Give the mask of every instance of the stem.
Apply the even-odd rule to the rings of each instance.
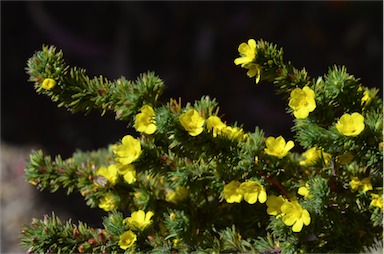
[[[283,187],[278,183],[274,180],[266,176],[261,174],[262,173],[259,173],[260,177],[261,177],[266,180],[268,181],[279,188],[283,193],[283,194],[290,202],[290,199],[287,193]]]

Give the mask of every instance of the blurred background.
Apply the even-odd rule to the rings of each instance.
[[[134,80],[140,73],[151,70],[164,80],[167,88],[163,98],[164,102],[181,96],[183,104],[199,99],[203,94],[218,99],[221,112],[228,123],[239,122],[246,131],[253,131],[257,125],[269,135],[291,137],[292,118],[285,113],[286,103],[275,96],[271,84],[261,82],[256,86],[246,75],[246,70],[234,65],[233,61],[238,55],[237,46],[250,38],[263,39],[284,48],[284,58],[300,69],[305,67],[311,77],[321,76],[333,65],[346,65],[349,73],[360,78],[363,85],[382,89],[383,79],[383,2],[379,1],[265,2],[254,1],[242,2],[140,2],[121,1],[115,2],[56,2],[52,1],[10,2],[1,1],[1,232],[1,253],[18,253],[23,251],[18,245],[18,235],[22,224],[31,222],[32,217],[42,218],[43,214],[55,211],[58,216],[64,219],[82,220],[92,226],[100,226],[100,217],[105,214],[99,210],[86,207],[80,195],[74,194],[67,197],[62,190],[55,194],[37,191],[23,180],[24,163],[32,149],[42,149],[48,154],[69,157],[76,149],[89,150],[100,148],[115,142],[128,132],[125,123],[115,121],[112,114],[101,117],[97,111],[88,115],[70,113],[51,102],[49,98],[37,95],[25,72],[27,59],[44,44],[53,45],[63,50],[67,64],[87,69],[88,76],[102,75],[111,80],[124,76]]]

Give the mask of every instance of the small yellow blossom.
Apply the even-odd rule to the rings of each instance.
[[[152,134],[156,131],[157,127],[154,118],[156,114],[152,107],[148,105],[144,105],[141,109],[141,113],[137,114],[135,118],[135,123],[134,125],[135,129],[139,132],[143,132],[147,134]]]
[[[301,155],[306,159],[299,162],[299,164],[303,166],[313,166],[318,160],[322,158],[324,160],[325,164],[328,164],[329,161],[331,157],[332,156],[328,153],[326,153],[316,147],[314,147],[309,149]]]
[[[46,80],[45,78],[41,86],[41,87],[47,90],[51,90],[54,86],[55,88],[56,82],[54,79],[50,78],[46,78]]]
[[[239,188],[241,182],[233,180],[224,187],[224,199],[229,203],[239,203],[241,202],[243,197]]]
[[[292,226],[292,231],[295,232],[300,232],[302,229],[303,225],[309,225],[311,220],[309,212],[305,209],[303,209],[301,205],[296,201],[286,201],[281,207],[281,211],[284,215],[282,219],[283,223],[288,226]]]
[[[360,190],[364,192],[366,192],[373,189],[372,185],[370,181],[370,177],[365,178],[361,180],[357,177],[353,177],[350,179],[352,179],[349,183],[351,188],[353,191]]]
[[[97,177],[98,176],[101,176],[105,178],[113,185],[115,184],[118,178],[117,169],[116,165],[113,164],[108,167],[109,168],[104,167],[100,167],[96,172]]]
[[[314,111],[316,107],[315,96],[315,94],[313,90],[307,86],[306,86],[302,88],[304,89],[296,88],[290,93],[289,107],[293,109],[294,111],[293,113],[296,118],[307,118],[310,112]]]
[[[280,136],[276,138],[272,137],[268,137],[266,140],[266,147],[264,150],[266,154],[278,157],[279,158],[281,158],[287,155],[289,150],[293,148],[294,147],[294,143],[293,141],[289,141],[286,143],[285,139],[281,136]]]
[[[269,215],[273,215],[276,216],[281,214],[281,206],[284,204],[285,200],[281,195],[279,196],[277,196],[273,195],[269,196],[266,202],[267,208],[267,212]]]
[[[129,184],[134,183],[136,180],[136,172],[135,168],[133,164],[129,164],[127,165],[120,165],[117,167],[118,171],[119,174],[123,175],[124,180]]]
[[[361,99],[361,105],[364,105],[364,107],[370,103],[372,99],[370,95],[369,89],[368,88],[364,88],[362,86],[359,86],[358,90],[359,92],[363,91],[363,89],[364,89],[363,95],[363,97]]]
[[[218,116],[210,116],[206,121],[207,130],[213,134],[213,137],[222,136],[226,137],[230,139],[242,140],[243,139],[247,137],[246,133],[245,135],[243,129],[236,127],[228,126],[224,123],[221,120]]]
[[[244,133],[243,129],[236,127],[227,126],[223,128],[222,128],[220,134],[228,138],[229,139],[236,140],[240,141],[245,139],[248,136]]]
[[[237,65],[242,65],[250,63],[255,59],[256,53],[256,42],[254,39],[250,39],[249,38],[248,43],[241,43],[238,48],[239,54],[240,52],[240,57],[235,59],[234,62]]]
[[[377,194],[371,193],[372,200],[371,201],[370,205],[375,207],[379,207],[377,208],[383,209],[383,198],[382,196]]]
[[[191,136],[196,136],[202,133],[203,129],[203,126],[205,121],[203,117],[201,117],[199,113],[194,109],[191,109],[186,112],[182,114],[179,116],[179,120],[181,124],[184,128]]]
[[[136,182],[136,172],[134,169],[133,171],[129,171],[125,174],[123,176],[124,180],[129,184]]]
[[[261,76],[261,70],[260,65],[252,63],[248,63],[250,64],[244,64],[242,67],[246,69],[248,69],[247,75],[251,78],[253,77],[257,77],[255,79],[256,84],[258,84],[260,80]]]
[[[369,90],[365,90],[363,94],[363,97],[361,99],[361,104],[366,106],[367,105],[371,102],[372,98],[370,97]]]
[[[114,159],[123,165],[125,165],[129,164],[133,162],[139,158],[142,152],[141,147],[140,140],[136,139],[129,135],[125,135],[122,140],[122,144],[117,147],[114,151],[114,153],[118,156]]]
[[[151,219],[151,217],[155,214],[151,211],[148,211],[146,214],[143,210],[140,210],[136,211],[131,214],[131,217],[125,218],[123,221],[124,224],[128,224],[131,228],[140,230],[144,230],[146,228],[153,222]]]
[[[33,185],[37,185],[37,182],[33,180],[28,180],[28,184],[29,183]]]
[[[265,189],[259,182],[253,181],[247,181],[242,183],[241,183],[239,187],[239,191],[243,196],[245,201],[249,203],[249,204],[253,204],[259,201],[260,203],[264,203],[267,199],[267,195]]]
[[[125,250],[132,247],[135,242],[137,241],[137,237],[135,233],[134,233],[130,230],[125,232],[119,237],[119,244],[120,248]]]
[[[167,192],[166,195],[166,200],[172,202],[176,202],[181,201],[187,198],[189,193],[188,189],[182,186],[178,186],[175,191]]]
[[[172,212],[169,216],[170,220],[174,221],[172,220],[176,219],[177,215],[176,214]]]
[[[100,200],[98,206],[100,208],[108,212],[116,208],[117,207],[116,203],[116,199],[114,195],[110,193],[106,193]]]
[[[259,162],[259,157],[257,156],[255,156],[254,161],[254,162],[256,166]]]
[[[300,187],[298,190],[298,194],[305,197],[306,198],[310,198],[313,196],[310,193],[309,186],[307,182],[305,185],[305,186]]]
[[[336,127],[339,132],[346,136],[356,136],[358,135],[364,130],[365,126],[364,121],[364,117],[360,114],[356,112],[351,114],[346,113],[342,115],[338,122],[336,123]]]
[[[256,45],[256,41],[254,39],[250,39],[247,43],[241,43],[239,46],[238,50],[241,56],[237,58],[233,61],[236,65],[240,65],[240,63],[242,68],[248,69],[247,75],[250,77],[256,77],[256,84],[260,81],[261,71],[260,65],[254,63],[255,58],[257,53]]]
[[[220,134],[221,130],[226,127],[226,124],[222,122],[220,118],[217,116],[210,116],[206,121],[206,125],[209,132],[212,132],[213,136],[213,137],[217,137],[218,134]]]
[[[178,248],[179,242],[180,244],[180,239],[175,239],[172,241],[173,245],[174,248]]]

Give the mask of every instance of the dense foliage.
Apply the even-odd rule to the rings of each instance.
[[[110,214],[102,219],[104,227],[99,229],[90,228],[84,223],[63,222],[53,214],[44,216],[43,220],[33,219],[31,225],[25,225],[20,237],[22,246],[32,253],[65,252],[93,253],[146,252],[162,253],[177,252],[234,252],[267,253],[328,252],[360,252],[365,248],[375,248],[381,244],[383,208],[382,170],[383,164],[383,117],[382,100],[377,96],[378,90],[365,87],[342,67],[333,65],[325,76],[311,79],[305,69],[299,70],[283,60],[283,52],[270,42],[251,40],[238,46],[240,56],[233,62],[246,70],[253,83],[271,83],[287,102],[287,111],[294,119],[295,140],[286,140],[282,137],[267,137],[257,126],[253,132],[245,132],[238,123],[230,124],[222,120],[217,101],[206,96],[193,103],[182,104],[181,99],[160,100],[165,87],[162,80],[151,72],[143,74],[134,81],[122,77],[112,82],[103,77],[89,78],[85,70],[68,66],[63,59],[63,53],[54,47],[45,46],[28,60],[27,72],[38,93],[47,95],[55,102],[73,112],[87,112],[98,109],[102,114],[108,111],[114,112],[117,120],[125,121],[138,134],[124,136],[121,140],[102,149],[88,152],[76,151],[71,158],[52,157],[40,151],[32,152],[26,166],[25,177],[39,189],[54,192],[60,188],[66,189],[68,194],[75,191],[81,193],[88,206],[105,210]],[[306,151],[302,153],[293,152],[300,147]]]

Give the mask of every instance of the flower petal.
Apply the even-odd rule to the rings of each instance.
[[[267,195],[265,190],[263,190],[265,189],[261,190],[259,194],[258,199],[260,203],[264,203],[267,199]]]
[[[288,151],[294,147],[294,142],[292,141],[288,141],[285,147],[285,150]]]
[[[302,230],[303,226],[303,221],[304,220],[300,219],[299,220],[298,219],[294,225],[293,224],[292,231],[295,232],[300,232]]]
[[[305,225],[309,225],[311,221],[310,215],[308,211],[307,210],[303,210],[302,213],[302,218],[303,222]]]

